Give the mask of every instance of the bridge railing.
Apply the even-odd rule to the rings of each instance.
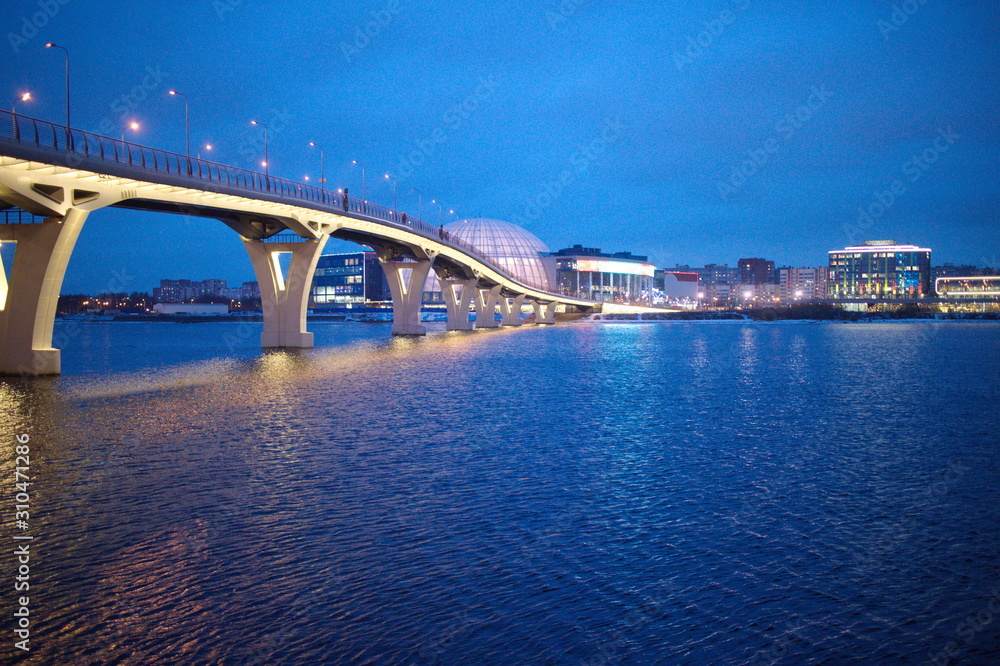
[[[396,210],[319,187],[240,168],[191,157],[93,133],[6,111],[0,109],[0,137],[6,137],[18,142],[56,151],[74,154],[195,180],[198,184],[209,183],[316,204],[366,216],[412,230],[424,236],[460,249],[512,281],[524,284],[540,291],[548,292],[549,288],[530,279],[514,275],[498,261],[472,244],[452,236],[446,231]]]

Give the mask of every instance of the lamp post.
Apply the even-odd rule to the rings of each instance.
[[[184,99],[185,107],[185,126],[186,148],[186,156],[190,159],[190,137],[189,114],[189,100],[186,94],[171,89],[168,93],[172,96],[179,96]]]
[[[396,211],[398,207],[397,204],[397,183],[396,179],[392,177],[388,174],[385,174],[385,178],[391,181],[393,185],[393,210]]]
[[[121,136],[121,140],[124,144],[125,140],[124,138],[126,129],[136,130],[140,127],[138,123],[133,121],[127,125],[127,127],[122,130]]]
[[[352,163],[361,167],[362,175],[362,202],[366,201],[365,182],[365,168],[363,164],[356,160],[352,160]]]
[[[439,227],[443,227],[443,205],[438,200],[432,199],[431,203],[437,204],[439,207]]]
[[[31,92],[25,92],[19,97],[14,99],[12,103],[11,110],[12,115],[15,114],[15,106],[18,101],[27,101],[31,99]]]
[[[265,175],[269,176],[268,144],[268,127],[264,124],[255,120],[250,120],[251,124],[262,127],[264,131],[264,160],[263,165],[265,168]]]
[[[412,192],[413,191],[418,193],[418,220],[422,220],[422,191],[416,188],[412,188]]]
[[[205,144],[203,147],[204,150],[209,151],[213,150],[213,146],[210,144]],[[201,157],[201,150],[199,150],[197,157],[200,161]]]
[[[51,42],[47,42],[45,46],[48,48],[57,48],[63,50],[65,53],[65,76],[66,98],[66,121],[67,133],[69,133],[69,129],[71,125],[70,112],[70,74],[69,53],[66,48]]]
[[[310,146],[320,148],[321,173],[320,177],[321,189],[325,189],[325,184],[326,180],[325,178],[324,155],[324,149],[321,145],[314,142],[309,142]]]

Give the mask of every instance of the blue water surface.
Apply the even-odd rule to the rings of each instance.
[[[259,324],[181,323],[62,323],[63,377],[0,381],[4,478],[12,478],[14,434],[30,433],[32,477],[32,663],[205,664],[429,663],[434,664],[1000,664],[1000,324],[986,322],[854,323],[737,322],[591,323],[451,333],[434,324],[425,339],[392,338],[386,324],[313,323],[315,350],[263,353],[259,347]],[[5,534],[14,533],[13,514],[4,512]]]

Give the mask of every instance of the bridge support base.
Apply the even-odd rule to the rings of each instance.
[[[306,330],[306,317],[313,274],[328,237],[324,236],[319,239],[312,239],[301,242],[268,243],[260,240],[243,240],[250,258],[260,287],[264,321],[264,329],[261,336],[261,345],[265,348],[310,348],[314,346],[313,334]],[[279,260],[282,254],[291,254],[291,261],[286,278]]]
[[[475,322],[471,321],[469,317],[470,308],[477,283],[477,279],[455,279],[439,278],[447,310],[447,330],[454,331],[475,329]],[[460,293],[456,293],[457,287]]]
[[[546,302],[532,301],[532,305],[534,309],[535,317],[535,323],[540,325],[543,324],[555,324],[556,302]]]
[[[475,324],[476,328],[495,328],[500,326],[500,322],[495,319],[496,308],[498,300],[500,296],[501,286],[496,286],[486,289],[476,288],[472,291],[475,302],[476,318]]]
[[[383,260],[380,254],[380,262],[388,279],[393,305],[393,318],[392,335],[417,336],[426,335],[426,329],[420,322],[420,310],[425,280],[434,260],[403,261]]]
[[[42,223],[20,224],[0,224],[0,240],[17,242],[9,286],[4,281],[0,296],[0,375],[58,375],[61,371],[61,350],[52,347],[54,322],[59,294],[72,251],[88,214],[87,211],[71,208],[63,218],[48,218]]]
[[[521,294],[513,297],[503,297],[499,300],[502,318],[501,323],[502,326],[520,326],[522,322],[520,317],[522,305],[527,295]]]

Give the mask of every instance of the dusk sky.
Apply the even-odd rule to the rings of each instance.
[[[126,137],[165,150],[184,152],[184,103],[166,92],[174,87],[189,96],[192,152],[210,142],[212,160],[250,169],[263,158],[262,131],[248,122],[255,117],[270,125],[270,173],[291,179],[319,178],[320,153],[309,141],[324,145],[327,186],[361,194],[361,162],[366,168],[366,198],[392,206],[392,188],[382,175],[397,176],[399,207],[416,216],[421,191],[423,219],[438,224],[437,198],[460,217],[484,216],[520,223],[555,250],[573,244],[646,254],[660,266],[735,263],[741,257],[763,257],[785,266],[826,266],[827,252],[867,239],[894,239],[931,248],[933,262],[1000,266],[1000,141],[998,83],[1000,10],[993,4],[938,0],[810,2],[694,1],[682,3],[577,1],[478,3],[392,0],[282,3],[263,0],[178,0],[168,3],[52,1],[47,17],[39,0],[9,0],[4,5],[0,87],[11,100],[28,90],[34,99],[18,104],[18,112],[61,123],[65,116],[63,52],[43,47],[48,40],[65,46],[71,54],[73,126],[117,137],[130,120],[141,124]],[[253,271],[237,235],[219,221],[103,208],[89,216],[69,267],[63,293],[103,291],[110,283],[148,292],[164,278],[252,280]],[[357,250],[353,244],[331,240],[327,252]]]

